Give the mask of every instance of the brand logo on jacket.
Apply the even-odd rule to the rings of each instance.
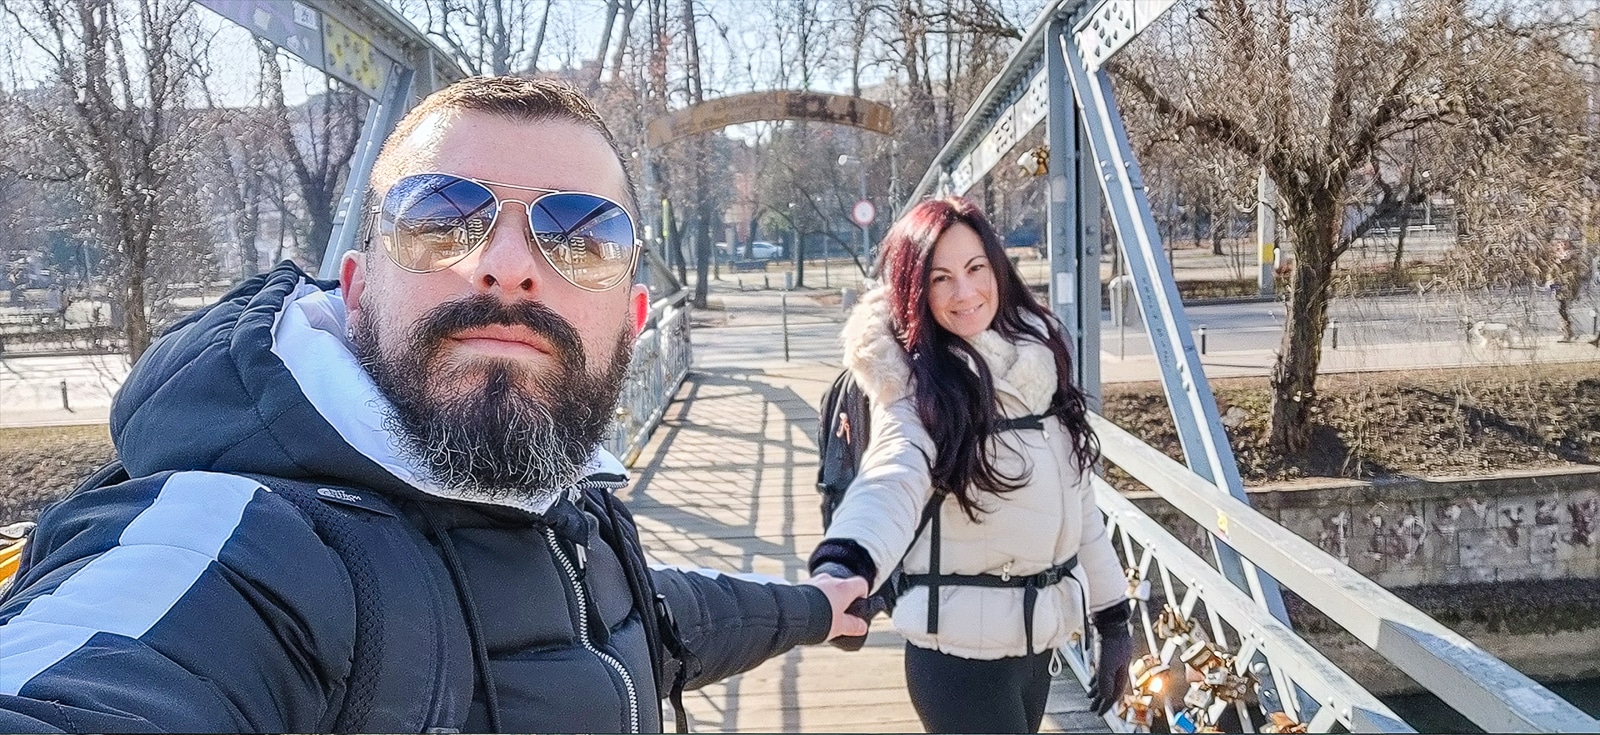
[[[340,489],[324,488],[317,488],[318,495],[328,498],[348,502],[361,502],[361,496]]]

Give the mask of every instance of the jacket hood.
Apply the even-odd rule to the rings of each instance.
[[[290,262],[247,280],[214,304],[191,315],[167,331],[139,360],[112,404],[111,434],[121,460],[134,478],[171,469],[263,474],[293,479],[311,479],[541,513],[553,500],[534,505],[521,498],[490,498],[450,491],[431,482],[424,471],[393,447],[386,425],[387,403],[353,353],[346,338],[344,302],[335,282],[314,280]],[[625,476],[626,470],[609,453],[597,448],[587,472],[615,480]]]
[[[879,286],[868,290],[851,313],[842,332],[844,366],[851,371],[870,401],[879,405],[886,405],[909,395],[911,388],[910,358],[895,336],[885,287]],[[991,328],[968,340],[994,374],[996,391],[1016,402],[1023,414],[1041,414],[1048,408],[1057,384],[1054,355],[1046,345],[1030,340],[1012,342]]]

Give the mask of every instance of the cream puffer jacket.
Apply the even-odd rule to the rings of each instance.
[[[1011,431],[995,436],[990,442],[997,469],[1010,477],[1028,471],[1028,484],[1013,492],[980,497],[981,522],[972,523],[952,497],[941,506],[941,574],[1032,575],[1078,556],[1073,578],[1040,590],[1034,613],[1034,652],[1063,647],[1084,624],[1085,590],[1088,610],[1095,613],[1124,600],[1127,584],[1084,471],[1073,461],[1069,436],[1058,419],[1047,419],[1045,431]],[[853,540],[869,553],[878,570],[873,589],[883,584],[904,553],[907,574],[929,573],[930,530],[913,540],[923,507],[933,494],[929,463],[937,451],[913,404],[908,356],[893,337],[885,292],[880,287],[868,293],[852,313],[844,331],[844,361],[872,403],[871,440],[858,473],[837,510],[827,538]],[[892,619],[897,630],[913,645],[971,659],[989,660],[1026,654],[1022,588],[940,587],[938,634],[927,633],[928,587],[912,587],[898,602]],[[991,369],[1002,415],[1011,418],[1042,414],[1048,407],[1056,384],[1054,357],[1048,347],[1030,340],[1015,345],[991,329],[969,340]]]

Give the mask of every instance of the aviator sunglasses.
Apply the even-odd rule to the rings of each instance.
[[[417,273],[431,273],[450,267],[486,244],[505,204],[515,202],[524,206],[530,242],[558,274],[576,287],[589,291],[605,291],[629,280],[640,249],[633,220],[620,203],[592,193],[534,188],[440,173],[420,173],[401,178],[387,193],[377,214],[377,233],[387,255],[400,268]],[[528,199],[501,199],[488,185],[535,193]]]

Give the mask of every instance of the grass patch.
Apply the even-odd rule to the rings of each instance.
[[[116,455],[106,425],[0,429],[0,473],[0,524],[23,520],[34,520],[43,508],[72,489],[80,480]]]
[[[1600,372],[1593,363],[1326,375],[1319,378],[1314,408],[1314,438],[1311,449],[1302,456],[1288,457],[1274,452],[1267,444],[1271,396],[1265,377],[1212,380],[1212,387],[1245,483],[1257,485],[1305,477],[1366,479],[1408,476],[1480,475],[1508,469],[1530,469],[1600,463]],[[1176,459],[1182,455],[1164,395],[1158,383],[1107,384],[1103,410],[1107,417]]]

